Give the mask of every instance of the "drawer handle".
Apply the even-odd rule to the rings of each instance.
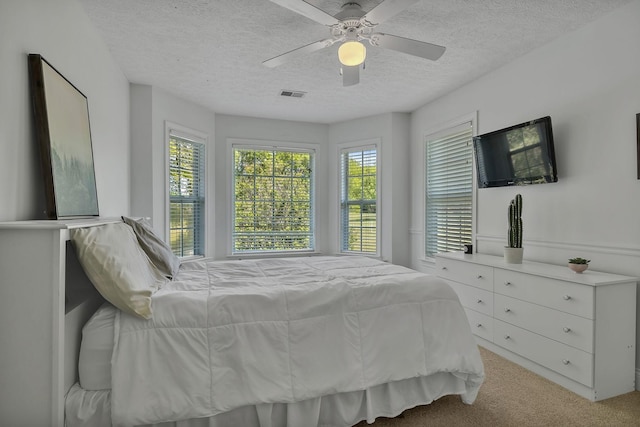
[[[571,329],[567,327],[563,327],[563,332],[567,333],[571,332]]]
[[[505,307],[504,312],[507,313],[511,312],[511,309],[510,308],[506,308]]]
[[[504,282],[504,285],[507,286],[511,286],[512,284],[513,283],[506,281],[508,282]]]
[[[571,362],[567,359],[563,359],[562,362],[564,365],[569,365],[570,363]]]
[[[477,302],[479,304],[483,303],[484,302],[480,299],[478,299]]]
[[[507,340],[509,340],[511,337],[508,335],[504,335],[504,339]]]
[[[477,278],[478,279],[483,279],[483,276],[482,275],[478,275]]]
[[[483,324],[480,323],[476,324],[477,329],[478,328],[481,328],[483,326],[481,325]]]
[[[444,266],[440,268],[443,270],[447,270],[447,267]]]
[[[571,298],[571,296],[569,295],[564,295],[563,298],[565,300],[570,300]]]

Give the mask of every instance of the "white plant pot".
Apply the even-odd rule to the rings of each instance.
[[[515,264],[521,264],[523,259],[523,248],[514,248],[504,246],[504,258],[506,263]]]
[[[568,266],[570,269],[576,273],[581,273],[587,269],[588,268],[588,264],[577,264],[569,263]]]

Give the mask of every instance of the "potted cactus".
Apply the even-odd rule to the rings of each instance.
[[[520,264],[522,263],[523,250],[522,246],[523,226],[521,215],[522,215],[522,196],[518,194],[511,200],[508,209],[508,217],[509,223],[507,241],[509,245],[504,247],[505,260],[507,263]]]
[[[572,258],[568,260],[568,267],[573,271],[576,273],[581,273],[587,269],[589,262],[591,261],[580,257],[575,257],[577,258]]]

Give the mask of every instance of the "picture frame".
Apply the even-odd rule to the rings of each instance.
[[[34,118],[34,131],[40,154],[40,160],[45,189],[46,215],[48,219],[82,218],[99,216],[98,202],[87,97],[39,54],[28,54],[29,81]]]
[[[639,179],[640,181],[640,113],[636,113],[636,124],[637,146],[637,179]]]

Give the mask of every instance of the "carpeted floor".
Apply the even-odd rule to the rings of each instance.
[[[509,427],[513,426],[524,427],[550,426],[567,427],[613,427],[640,426],[640,390],[598,402],[591,402],[481,347],[481,353],[485,367],[486,378],[473,405],[464,405],[458,396],[446,396],[429,405],[418,407],[405,411],[400,418],[388,419],[379,419],[371,426],[376,427],[459,427],[472,426]],[[365,422],[360,422],[357,427],[370,426]]]

